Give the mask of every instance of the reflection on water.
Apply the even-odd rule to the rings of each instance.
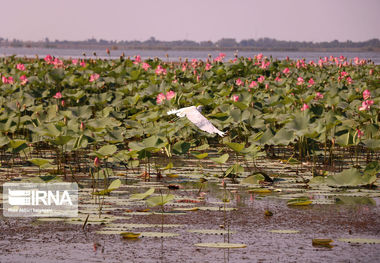
[[[0,47],[0,56],[8,56],[13,55],[31,57],[38,55],[39,57],[43,57],[49,54],[53,56],[65,58],[84,58],[83,53],[85,53],[87,58],[94,58],[93,53],[96,52],[99,58],[119,58],[123,53],[127,56],[132,57],[136,55],[140,55],[142,59],[145,59],[157,57],[165,61],[178,61],[179,58],[198,59],[206,60],[210,54],[213,58],[217,57],[220,51],[191,51],[169,50],[117,50],[111,51],[111,56],[108,56],[105,50],[68,49],[40,48],[10,48]],[[317,62],[320,57],[331,56],[338,57],[342,55],[350,59],[357,57],[364,59],[371,60],[376,64],[380,64],[380,52],[304,52],[264,51],[262,52],[258,51],[240,51],[237,56],[252,57],[256,54],[261,53],[265,56],[281,60],[286,58],[287,56],[292,59],[300,59],[304,58],[308,61],[312,60]],[[225,51],[226,59],[233,59],[235,52],[231,51]]]

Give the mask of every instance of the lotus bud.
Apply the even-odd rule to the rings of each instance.
[[[106,48],[106,52],[109,56],[110,55],[110,51],[109,48]]]
[[[373,75],[374,71],[374,69],[370,69],[369,74],[369,75]]]
[[[95,167],[99,167],[100,165],[100,161],[98,157],[95,157],[94,161],[94,165]]]
[[[85,127],[84,123],[82,121],[80,125],[80,130],[83,131],[84,131]]]
[[[61,102],[62,107],[65,107],[65,101],[63,99]]]
[[[21,107],[20,103],[18,102],[17,101],[16,105],[19,110]]]
[[[225,188],[227,187],[227,183],[226,185],[224,178],[221,183],[221,185],[224,189]]]

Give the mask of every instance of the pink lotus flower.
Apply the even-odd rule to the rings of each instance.
[[[97,81],[95,80],[99,79],[100,75],[96,73],[95,73],[91,75],[90,74],[90,78],[89,81],[92,82]]]
[[[318,92],[316,92],[316,94],[314,98],[316,100],[323,99],[324,97],[324,95],[322,93]]]
[[[301,111],[304,111],[310,108],[309,107],[308,105],[304,103],[302,107],[301,106]]]
[[[373,105],[374,101],[372,100],[366,100],[362,102],[362,106],[360,108],[359,106],[359,111],[362,111],[369,110],[371,105]]]
[[[207,63],[205,67],[206,72],[207,71],[211,69],[212,67],[212,65],[208,63]]]
[[[18,70],[23,71],[26,69],[24,65],[25,64],[17,64],[16,67]]]
[[[9,76],[11,77],[8,77],[8,82],[9,84],[13,84],[14,82],[14,81],[13,77]]]
[[[46,63],[47,61],[47,64],[51,64],[53,61],[53,59],[51,55],[49,53],[44,59]]]
[[[21,75],[23,76],[20,76],[21,85],[25,85],[28,81],[27,77],[25,75]]]
[[[249,86],[251,88],[256,87],[258,85],[256,81],[252,81]]]
[[[283,80],[279,77],[281,76],[276,76],[275,81],[278,82],[282,81]]]
[[[157,95],[156,102],[157,104],[161,104],[166,98],[166,96],[162,93],[161,93]]]
[[[85,67],[86,65],[85,61],[83,60],[81,60],[80,65],[81,67]]]
[[[290,70],[289,68],[285,68],[282,72],[285,74],[287,74],[291,71]]]
[[[367,88],[363,93],[363,99],[366,100],[370,98],[371,96],[371,94],[369,90]]]
[[[95,157],[94,161],[94,165],[95,167],[99,167],[100,165],[100,161],[98,157]]]
[[[64,65],[63,61],[57,58],[56,57],[52,63],[54,65],[54,69],[55,68],[63,67]]]
[[[265,69],[269,67],[270,63],[269,61],[267,62],[266,63],[264,59],[261,64],[261,67],[259,68]]]
[[[263,56],[263,55],[264,54],[260,53],[256,56],[257,60],[262,60]]]
[[[141,61],[141,56],[139,55],[137,55],[134,62],[132,63],[135,64],[139,64]]]
[[[310,78],[308,82],[309,83],[308,87],[310,87],[315,84],[315,83],[313,79],[314,78]]]
[[[58,92],[52,97],[58,99],[62,98],[62,94],[59,92]]]
[[[166,94],[166,99],[169,100],[170,100],[176,96],[176,93],[173,91],[168,91]]]
[[[142,68],[146,71],[151,67],[148,63],[143,62],[142,64]]]
[[[364,132],[359,129],[356,130],[358,138],[362,138],[360,137],[364,136]]]
[[[233,95],[231,99],[233,100],[231,101],[237,102],[239,100],[239,96],[237,95]]]
[[[79,61],[77,60],[79,59],[72,59],[72,63],[73,65],[77,65]]]
[[[242,82],[240,78],[238,78],[235,83],[236,83],[237,86],[242,86],[244,84],[243,81]]]
[[[160,65],[158,65],[155,71],[156,75],[162,75],[160,74],[165,75],[166,75],[166,69],[164,68]]]
[[[8,81],[7,77],[3,76],[2,75],[2,80],[3,84],[7,84],[8,82]]]
[[[261,83],[265,80],[265,77],[264,76],[260,76],[258,79],[258,82]]]
[[[226,53],[220,53],[219,56],[214,59],[214,62],[222,62],[226,55],[224,54]]]
[[[304,83],[304,79],[302,77],[298,77],[297,80],[297,85],[302,85]]]
[[[369,71],[369,75],[373,75],[374,71],[374,69],[370,69]]]
[[[191,64],[194,69],[197,68],[198,64],[198,63],[197,59],[192,59],[192,64]]]
[[[347,84],[352,84],[353,81],[351,77],[348,76],[346,79]]]

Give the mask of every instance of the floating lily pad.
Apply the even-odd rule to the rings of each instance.
[[[141,234],[142,233],[127,232],[123,232],[119,234],[124,238],[122,239],[137,239]]]
[[[226,249],[241,248],[245,248],[246,246],[245,244],[233,243],[198,243],[193,245],[198,247],[213,248],[221,248]]]
[[[329,244],[333,242],[333,240],[331,239],[312,239],[312,245],[315,246],[321,246],[330,248],[334,247],[333,246]]]
[[[46,222],[51,222],[62,221],[66,220],[66,218],[39,218],[36,220]]]
[[[186,230],[191,233],[204,234],[219,235],[228,234],[232,234],[236,232],[232,231],[222,230],[208,229],[202,229],[198,230]]]
[[[157,227],[172,228],[181,227],[184,225],[178,224],[146,224],[140,223],[142,224],[136,223],[119,223],[121,224],[115,223],[111,223],[113,224],[109,224],[107,228],[117,228],[121,229],[126,228],[130,229],[131,228],[153,228]]]
[[[266,188],[257,188],[255,189],[248,189],[248,192],[251,193],[266,194],[272,193],[271,192],[271,190]]]
[[[232,211],[237,210],[237,208],[233,208],[227,207],[226,208],[222,207],[198,207],[200,211],[201,210],[216,211]]]
[[[270,230],[269,232],[273,233],[286,234],[295,234],[301,232],[298,230]]]
[[[178,211],[197,211],[200,209],[197,207],[176,207],[178,208],[174,208],[173,210]]]
[[[301,197],[303,198],[299,198],[288,200],[287,203],[288,206],[306,206],[312,204],[312,200],[311,200],[307,197]]]

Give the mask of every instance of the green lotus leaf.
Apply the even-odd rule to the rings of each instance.
[[[151,197],[150,198],[146,200],[147,205],[151,207],[158,206],[162,206],[169,202],[173,200],[175,196],[171,194],[165,194],[167,195],[162,195]]]
[[[229,158],[229,154],[227,153],[222,155],[218,157],[216,157],[211,158],[209,159],[217,163],[222,164],[226,163]]]

